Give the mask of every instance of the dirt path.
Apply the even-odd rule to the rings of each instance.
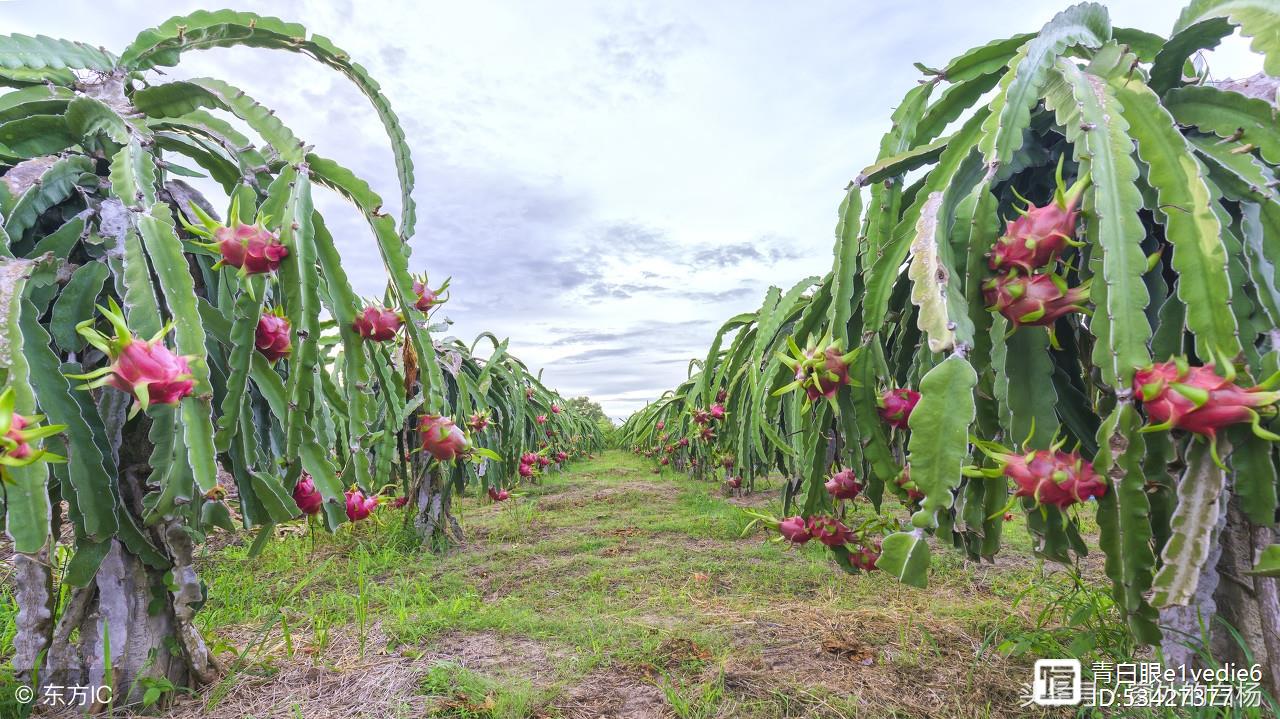
[[[710,485],[654,475],[636,458],[613,452],[523,491],[503,506],[467,499],[460,504],[468,543],[439,557],[399,545],[397,521],[318,538],[313,549],[304,535],[287,538],[255,561],[265,587],[233,590],[247,575],[217,568],[240,563],[235,544],[208,561],[212,597],[231,596],[207,607],[211,635],[241,649],[257,644],[225,683],[178,702],[172,717],[617,717],[1026,717],[1016,697],[1029,662],[1010,663],[984,648],[988,638],[1023,622],[1000,578],[960,561],[945,562],[929,591],[912,590],[880,575],[847,576],[833,569],[819,548],[787,549],[746,528],[751,521],[738,504],[770,512],[769,496],[731,503]],[[298,591],[277,613],[263,612],[260,604],[287,587]]]

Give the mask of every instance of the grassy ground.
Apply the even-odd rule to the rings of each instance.
[[[211,550],[201,563],[211,599],[198,617],[231,671],[221,684],[179,700],[172,716],[709,717],[975,717],[1028,715],[1019,705],[1019,685],[1030,678],[1029,659],[1007,658],[995,647],[1057,640],[1033,629],[1033,614],[1054,599],[1062,574],[1042,582],[1025,533],[1016,528],[1000,567],[974,565],[943,549],[928,591],[914,590],[880,574],[851,577],[837,571],[818,546],[791,548],[767,540],[763,530],[743,534],[751,520],[742,507],[778,513],[777,491],[730,499],[710,484],[654,473],[638,457],[611,451],[522,491],[501,506],[463,497],[458,506],[468,542],[440,556],[420,551],[392,511],[331,536],[298,528],[255,558],[247,557],[247,536]],[[1017,602],[1034,580],[1039,589]]]

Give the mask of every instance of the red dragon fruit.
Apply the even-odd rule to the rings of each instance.
[[[550,411],[554,414],[560,414],[562,410],[560,406],[556,403],[552,403],[550,407]]]
[[[727,390],[721,388],[717,393],[714,400],[718,403],[723,403],[727,400],[728,396]]]
[[[85,374],[67,376],[76,379],[91,380],[79,388],[86,389],[110,386],[135,396],[139,402],[134,407],[146,409],[151,403],[171,405],[192,394],[195,383],[187,359],[174,353],[163,344],[163,339],[172,326],[163,327],[151,340],[143,340],[133,334],[126,324],[122,311],[112,298],[107,306],[98,308],[114,328],[115,337],[107,337],[92,327],[92,323],[84,323],[76,329],[89,343],[106,354],[111,361],[109,365]]]
[[[816,342],[801,350],[792,337],[787,340],[793,356],[780,355],[781,361],[794,371],[794,381],[776,390],[774,394],[781,394],[798,388],[804,389],[808,401],[814,402],[824,398],[833,402],[840,388],[850,384],[849,365],[858,350],[845,353],[839,343],[832,340],[829,333],[820,342]]]
[[[558,451],[556,454],[556,462],[562,464],[566,462],[569,457],[566,451]]]
[[[921,396],[919,392],[906,388],[899,388],[885,391],[878,400],[878,413],[881,419],[896,429],[906,430],[910,427],[908,421],[911,413],[919,401]]]
[[[778,526],[778,529],[783,538],[794,544],[803,544],[812,538],[808,523],[801,516],[794,516],[781,521]]]
[[[530,464],[521,463],[518,468],[518,475],[524,478],[529,478],[534,476],[534,467]]]
[[[1149,430],[1182,429],[1208,438],[1216,443],[1217,432],[1227,426],[1250,422],[1257,437],[1280,442],[1280,437],[1261,428],[1260,416],[1275,416],[1280,398],[1280,391],[1270,391],[1270,386],[1280,380],[1280,374],[1254,387],[1242,388],[1236,384],[1234,366],[1228,361],[1223,363],[1227,376],[1217,375],[1214,363],[1191,368],[1182,357],[1167,362],[1157,363],[1136,372],[1133,381],[1134,393],[1139,395],[1151,423]]]
[[[488,497],[494,502],[501,502],[507,500],[510,496],[508,491],[504,489],[499,490],[491,486],[488,490]]]
[[[452,419],[433,414],[427,414],[420,418],[418,427],[421,437],[423,449],[438,461],[447,462],[467,454],[470,449],[470,444],[464,433],[455,424]]]
[[[468,421],[468,425],[473,432],[483,432],[488,426],[490,422],[487,413],[473,413]]]
[[[661,431],[665,429],[665,422],[661,420],[660,420],[656,423],[655,428],[659,431]]]
[[[293,490],[292,496],[299,509],[305,514],[314,515],[320,512],[323,504],[323,498],[315,486],[312,478],[309,474],[303,473]]]
[[[1051,326],[1061,317],[1074,312],[1087,313],[1088,309],[1082,303],[1089,299],[1089,288],[1086,284],[1069,289],[1065,279],[1058,275],[1049,273],[1026,276],[1011,272],[991,278],[983,284],[983,293],[988,309],[1000,312],[1014,327],[1027,326]]]
[[[222,258],[221,263],[241,270],[246,275],[261,274],[275,271],[290,251],[279,240],[277,233],[270,232],[260,225],[236,224],[230,227],[221,227],[214,231],[214,238]]]
[[[719,403],[714,403],[709,410],[710,418],[714,421],[719,421],[724,420],[727,414],[724,406]]]
[[[36,447],[33,443],[58,433],[66,429],[66,425],[53,425],[37,426],[43,419],[42,415],[23,416],[13,410],[17,400],[13,388],[7,388],[0,395],[0,479],[8,479],[7,468],[26,466],[40,460],[51,462],[66,462],[65,458]]]
[[[537,461],[539,468],[544,468],[550,465],[553,462],[547,457],[539,455]]]
[[[682,438],[678,440],[677,445],[682,448],[688,447],[690,442],[688,438]]]
[[[393,509],[399,509],[407,506],[409,499],[408,495],[401,495],[393,498],[389,504]]]
[[[851,541],[853,537],[852,532],[849,528],[836,518],[823,515],[810,517],[808,524],[808,531],[812,537],[824,544],[832,547],[845,545]]]
[[[536,416],[535,420],[537,424],[541,425],[546,423],[548,420],[547,415],[541,414]]]
[[[1077,244],[1074,239],[1080,199],[1089,182],[1088,175],[1081,178],[1068,190],[1062,181],[1060,160],[1054,200],[1041,208],[1027,201],[1026,209],[1019,209],[1020,217],[1008,223],[1004,235],[997,240],[989,258],[989,267],[995,271],[1016,270],[1029,274],[1054,262],[1070,245]]]
[[[362,491],[355,489],[345,492],[346,502],[346,513],[349,520],[355,522],[367,518],[378,505],[379,499],[376,495],[366,497]]]
[[[863,571],[869,572],[877,569],[876,565],[881,553],[881,544],[877,541],[872,540],[858,544],[850,553],[850,563],[855,567]]]
[[[700,426],[706,426],[711,420],[711,415],[707,410],[700,408],[696,408],[692,410],[693,419],[694,423]]]
[[[897,486],[905,490],[907,494],[909,502],[913,502],[918,501],[924,498],[924,493],[920,491],[915,483],[911,480],[910,471],[910,466],[906,465],[896,481]]]
[[[726,483],[729,487],[733,489],[739,489],[742,485],[742,479],[737,476],[731,476],[726,479]]]
[[[271,363],[289,355],[291,351],[290,325],[288,319],[278,312],[263,313],[259,319],[255,333],[255,345],[258,351]]]
[[[531,452],[527,452],[522,455],[520,462],[523,464],[533,465],[538,463],[538,454]]]
[[[415,308],[423,312],[428,312],[434,307],[447,301],[447,297],[441,298],[448,286],[449,280],[445,281],[439,288],[433,290],[426,284],[426,277],[419,279],[414,279],[412,288],[416,297]]]
[[[1003,464],[999,471],[1014,481],[1016,487],[1015,496],[1031,498],[1039,504],[1051,505],[1064,509],[1074,504],[1103,496],[1107,488],[1105,480],[1094,471],[1092,464],[1073,452],[1068,453],[1055,448],[1051,450],[1036,450],[1021,454],[988,453]]]
[[[365,308],[353,323],[353,329],[365,339],[377,342],[384,342],[393,339],[402,324],[400,316],[392,310],[384,307],[371,306]]]
[[[665,466],[669,465],[670,461],[668,457],[664,457],[660,460],[660,464]]]
[[[861,493],[863,486],[858,482],[853,469],[845,469],[833,474],[825,484],[825,488],[835,499],[848,500],[854,499]]]

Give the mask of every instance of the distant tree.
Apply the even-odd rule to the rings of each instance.
[[[602,421],[612,425],[610,421],[599,403],[592,401],[588,396],[581,396],[567,400],[567,406],[581,413],[586,417],[598,423]]]

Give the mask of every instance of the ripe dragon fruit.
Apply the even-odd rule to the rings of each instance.
[[[393,509],[399,509],[407,506],[409,499],[408,495],[401,495],[393,498],[389,504]]]
[[[690,442],[689,438],[682,438],[678,440],[677,445],[682,448],[688,447]]]
[[[553,462],[547,457],[539,455],[537,461],[539,468],[544,468],[550,465]]]
[[[510,496],[509,492],[504,489],[499,490],[491,486],[488,490],[488,497],[494,502],[501,502],[507,500]]]
[[[729,487],[733,489],[737,489],[741,487],[742,483],[742,479],[737,476],[731,476],[726,479],[726,483]]]
[[[567,461],[569,457],[566,451],[558,451],[556,454],[556,462],[562,464]]]
[[[547,415],[541,414],[536,416],[535,420],[537,424],[541,425],[546,423],[548,420]]]
[[[997,240],[989,258],[989,268],[996,271],[1013,269],[1029,274],[1052,263],[1071,245],[1077,244],[1074,239],[1080,199],[1089,182],[1088,175],[1081,178],[1067,191],[1062,181],[1062,165],[1060,159],[1054,200],[1042,207],[1038,207],[1028,201],[1026,209],[1019,209],[1020,217],[1007,223],[1005,234]]]
[[[869,572],[877,569],[876,565],[881,553],[881,544],[877,541],[871,540],[871,541],[858,544],[850,553],[849,559],[851,564],[855,567],[863,571]]]
[[[380,499],[376,496],[370,496],[366,497],[362,491],[355,489],[345,492],[346,502],[346,513],[349,520],[355,522],[367,518],[378,505]]]
[[[524,478],[529,478],[535,475],[533,465],[521,463],[518,468],[518,475]]]
[[[387,307],[371,306],[365,308],[359,316],[353,321],[353,329],[364,339],[377,342],[384,342],[393,339],[402,324],[402,319],[397,313]]]
[[[665,422],[660,420],[656,423],[655,428],[659,431],[661,431],[665,429]]]
[[[320,513],[323,503],[323,498],[315,486],[312,478],[309,474],[303,473],[293,490],[292,496],[299,509],[306,515],[314,515]]]
[[[878,399],[878,414],[880,418],[894,428],[905,430],[909,429],[909,417],[921,398],[920,393],[907,388],[899,388],[885,391]]]
[[[715,396],[715,402],[719,403],[723,403],[727,400],[728,396],[727,390],[723,389],[720,389]]]
[[[854,499],[861,493],[863,486],[858,482],[853,469],[846,469],[834,473],[824,485],[826,489],[835,499],[848,500]]]
[[[421,435],[423,449],[438,461],[446,462],[451,461],[460,456],[464,456],[470,451],[470,444],[464,433],[455,424],[452,419],[433,414],[426,414],[419,419],[418,429]]]
[[[924,493],[920,491],[915,483],[911,480],[910,473],[910,466],[906,465],[896,481],[897,486],[905,490],[907,494],[909,502],[913,502],[918,501],[924,498]]]
[[[808,524],[801,516],[794,516],[781,521],[778,526],[778,530],[784,539],[793,544],[803,544],[812,538]]]
[[[1235,384],[1235,372],[1230,360],[1222,363],[1227,376],[1217,375],[1214,363],[1191,368],[1184,358],[1175,358],[1167,362],[1157,363],[1134,373],[1133,390],[1140,398],[1151,424],[1146,430],[1182,429],[1208,438],[1216,444],[1217,431],[1234,424],[1249,423],[1258,437],[1279,442],[1280,437],[1260,427],[1261,416],[1275,416],[1280,398],[1280,391],[1270,391],[1270,387],[1280,380],[1280,373],[1255,387],[1243,388]]]
[[[255,333],[255,345],[258,351],[271,363],[289,355],[291,351],[290,322],[280,312],[262,313],[259,319]]]
[[[264,229],[261,218],[258,223],[251,225],[239,222],[238,199],[233,199],[228,216],[232,219],[229,226],[216,221],[193,202],[189,207],[201,222],[199,226],[188,223],[182,213],[177,213],[184,227],[190,234],[212,240],[208,243],[197,243],[201,248],[218,252],[222,256],[215,268],[225,265],[239,269],[241,275],[261,274],[275,271],[289,254],[288,248],[280,242],[278,234]]]
[[[122,312],[114,300],[109,300],[109,306],[98,308],[114,327],[115,336],[110,339],[93,328],[91,322],[82,323],[76,330],[91,344],[106,354],[111,361],[110,365],[85,374],[67,376],[71,378],[91,380],[79,388],[86,389],[110,386],[135,396],[138,402],[135,408],[145,409],[151,404],[173,405],[193,393],[195,383],[187,359],[174,353],[163,344],[163,338],[172,327],[166,326],[150,340],[143,340],[134,335],[126,325]]]
[[[660,464],[665,466],[670,464],[669,463],[670,461],[668,457],[664,457],[660,460]]]
[[[23,416],[15,411],[16,395],[13,388],[7,388],[0,395],[0,481],[9,479],[5,469],[9,467],[24,467],[37,461],[58,462],[66,462],[65,458],[37,447],[33,444],[41,439],[54,435],[66,429],[66,425],[53,425],[37,426],[43,419],[42,415]]]
[[[802,351],[792,338],[787,339],[793,356],[779,355],[782,362],[794,371],[794,381],[773,392],[776,396],[796,389],[804,389],[808,402],[814,402],[824,398],[833,402],[840,388],[850,384],[849,365],[858,350],[845,353],[840,343],[833,341],[829,332],[821,341],[812,343]]]
[[[560,406],[556,403],[552,403],[550,407],[550,411],[554,414],[560,414],[562,410]]]
[[[716,421],[724,420],[727,415],[725,408],[721,403],[715,403],[710,408],[709,412],[711,420]]]
[[[1016,486],[1015,496],[1030,498],[1040,504],[1055,506],[1061,509],[1104,495],[1107,489],[1106,481],[1095,472],[1091,463],[1085,460],[1077,452],[1064,452],[1056,448],[1049,450],[1035,450],[1023,454],[995,452],[984,448],[987,453],[1003,464],[996,471],[1013,480]]]
[[[520,463],[530,465],[537,464],[539,459],[538,454],[531,452],[526,452],[521,457]]]
[[[468,425],[473,432],[483,432],[488,426],[490,422],[487,413],[473,413],[468,421]]]
[[[851,541],[853,537],[852,531],[838,519],[828,516],[820,515],[809,518],[807,529],[810,535],[825,545],[833,547],[845,545]]]
[[[423,312],[429,312],[433,307],[447,302],[447,297],[442,299],[441,295],[446,291],[449,283],[448,278],[439,288],[432,290],[427,284],[427,277],[414,278],[412,288],[416,297],[415,308]]]
[[[693,419],[694,423],[700,426],[706,426],[711,420],[711,415],[707,410],[700,408],[696,408],[692,410]]]
[[[1088,309],[1082,304],[1089,299],[1088,283],[1070,289],[1065,279],[1058,275],[1049,273],[1026,276],[1011,272],[988,279],[983,285],[983,296],[989,310],[1000,312],[1014,327],[1027,326],[1051,326],[1061,317],[1074,312],[1088,313]]]

